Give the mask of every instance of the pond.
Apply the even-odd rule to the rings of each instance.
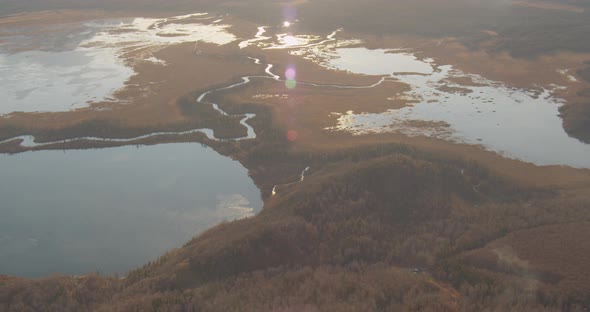
[[[182,143],[138,147],[132,146],[91,150],[29,152],[15,155],[0,155],[0,195],[2,202],[0,209],[0,274],[33,277],[45,276],[57,272],[65,274],[83,274],[95,271],[107,274],[124,273],[160,256],[169,250],[180,246],[199,233],[223,221],[251,216],[262,208],[260,193],[241,164],[199,144]]]
[[[539,88],[534,90],[512,88],[499,82],[489,80],[477,75],[462,72],[449,65],[437,66],[432,59],[420,60],[410,53],[397,50],[357,48],[339,48],[325,54],[322,66],[364,75],[386,75],[410,86],[411,90],[402,94],[392,94],[391,99],[407,99],[410,104],[400,109],[393,109],[380,113],[349,112],[339,115],[338,124],[330,129],[350,132],[357,135],[388,132],[396,132],[412,136],[421,135],[457,142],[478,145],[506,156],[540,165],[563,165],[580,168],[590,168],[590,146],[567,135],[558,112],[563,100],[552,95],[559,86],[552,86],[548,89]],[[461,79],[471,81],[469,85],[460,84],[452,79]]]
[[[187,15],[164,18],[144,18],[99,20],[77,24],[68,23],[40,28],[31,27],[21,28],[6,28],[0,36],[0,116],[16,112],[62,112],[87,107],[92,103],[115,102],[116,94],[135,73],[132,65],[139,62],[149,62],[165,67],[165,62],[154,57],[153,53],[167,46],[187,42],[204,42],[222,45],[236,41],[236,37],[227,31],[230,26],[212,20],[218,16],[205,13],[196,13]]]

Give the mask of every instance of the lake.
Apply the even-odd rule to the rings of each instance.
[[[396,132],[411,136],[425,136],[480,146],[508,157],[540,165],[562,165],[580,168],[590,168],[590,145],[569,136],[563,128],[558,108],[565,102],[553,94],[559,88],[533,90],[512,88],[500,82],[489,80],[477,75],[462,72],[449,65],[437,66],[432,59],[420,60],[410,53],[397,50],[357,48],[339,48],[325,54],[322,65],[334,69],[367,75],[387,75],[411,87],[411,91],[401,94],[392,94],[392,98],[403,98],[415,102],[400,109],[391,109],[381,113],[350,112],[339,114],[338,125],[329,129],[350,132],[356,135],[390,132]],[[466,78],[473,81],[475,85],[463,85],[451,82],[448,78]]]
[[[147,62],[165,66],[165,62],[153,56],[153,52],[170,45],[189,42],[204,42],[222,45],[236,41],[236,37],[227,31],[228,25],[213,21],[217,16],[204,13],[197,13],[187,15],[164,18],[145,18],[96,20],[77,24],[68,23],[43,29],[33,27],[23,28],[7,28],[0,42],[0,116],[18,112],[63,112],[88,107],[91,103],[112,102],[116,101],[116,92],[124,88],[126,83],[135,73],[131,65],[140,62]],[[148,50],[130,59],[128,53],[141,50]]]
[[[83,274],[94,271],[107,274],[124,273],[160,256],[168,250],[179,247],[199,233],[223,221],[251,216],[262,208],[260,193],[241,164],[197,143],[183,143],[138,147],[132,146],[90,150],[28,152],[15,155],[0,155],[0,196],[2,200],[0,211],[0,274],[33,277],[45,276],[57,272],[65,274]]]

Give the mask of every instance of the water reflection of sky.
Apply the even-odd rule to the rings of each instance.
[[[0,54],[0,114],[6,114],[12,112],[33,112],[66,111],[87,106],[90,101],[99,102],[112,95],[114,91],[120,88],[134,72],[117,60],[115,49],[102,49],[98,50],[79,48],[71,51],[50,52],[40,51],[30,51],[7,55]]]
[[[0,115],[16,112],[44,112],[65,111],[88,106],[90,102],[110,101],[115,91],[123,87],[125,82],[133,75],[133,70],[123,64],[121,54],[148,48],[148,53],[142,53],[142,60],[151,62],[161,66],[166,64],[152,56],[152,52],[164,46],[185,42],[209,42],[221,45],[234,41],[236,37],[225,30],[230,26],[216,23],[210,24],[210,20],[215,17],[202,13],[159,19],[141,18],[122,20],[105,20],[73,25],[54,26],[47,29],[21,28],[8,30],[2,38],[0,49]]]
[[[450,66],[441,66],[433,71],[430,60],[422,61],[410,54],[384,50],[371,50],[364,48],[342,48],[326,54],[322,65],[359,74],[376,75],[391,75],[412,87],[411,91],[401,95],[392,95],[392,98],[403,97],[417,102],[413,105],[400,109],[391,110],[378,114],[368,114],[361,112],[350,112],[340,115],[338,125],[332,129],[349,131],[355,134],[362,134],[386,132],[396,132],[412,135],[434,136],[445,139],[483,146],[508,156],[541,165],[567,165],[577,167],[590,168],[590,146],[568,136],[563,128],[558,109],[563,101],[552,96],[550,90],[535,91],[510,88],[500,83],[487,80],[479,76],[466,74],[454,69]],[[445,80],[451,77],[468,78],[477,82],[478,86],[465,86]],[[441,122],[449,126],[441,130],[440,126]],[[430,126],[420,121],[433,122]],[[410,72],[419,74],[394,74]]]
[[[97,270],[104,273],[125,272],[161,255],[166,251],[180,246],[198,233],[222,221],[248,216],[262,207],[260,193],[248,176],[246,169],[238,163],[198,144],[165,144],[151,147],[126,147],[78,151],[52,151],[30,152],[12,156],[0,154],[0,196],[2,200],[0,211],[0,274],[39,276],[57,272],[69,274],[79,274]]]
[[[328,68],[366,75],[387,76],[409,85],[412,90],[403,94],[392,94],[382,100],[403,100],[413,103],[409,106],[376,114],[357,112],[335,113],[338,117],[337,125],[327,129],[351,132],[356,135],[390,132],[396,132],[411,136],[425,136],[482,146],[503,155],[540,165],[563,165],[586,168],[590,168],[590,146],[568,136],[564,130],[559,115],[559,109],[564,100],[554,97],[552,91],[559,86],[547,86],[548,89],[528,90],[511,88],[501,83],[488,80],[480,76],[461,72],[450,66],[436,66],[433,59],[420,59],[408,50],[376,49],[372,50],[362,47],[362,40],[336,40],[340,30],[336,30],[324,39],[307,35],[279,34],[274,42],[268,37],[242,42],[243,47],[252,44],[265,49],[287,49],[291,55],[302,57]],[[295,69],[288,68],[285,74],[287,87],[295,87],[295,79],[289,79],[289,73],[294,77]],[[476,84],[467,86],[449,80],[450,77],[471,80]],[[290,42],[286,40],[288,36],[297,39]]]

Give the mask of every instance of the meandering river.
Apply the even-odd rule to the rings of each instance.
[[[260,193],[241,165],[199,144],[179,143],[145,147],[129,146],[96,150],[27,152],[15,155],[0,155],[0,194],[2,201],[0,212],[0,274],[36,277],[58,272],[66,274],[81,274],[93,271],[105,273],[123,273],[163,254],[166,250],[179,246],[200,232],[222,221],[251,216],[262,208]],[[322,47],[336,41],[337,30],[325,37],[301,35],[276,34],[276,43],[267,42],[273,38],[264,36],[266,29],[262,25],[252,39],[238,43],[240,48],[289,49],[291,54],[310,59],[325,67],[361,74],[376,76],[375,83],[367,86],[328,85],[305,82],[297,83],[320,88],[347,89],[371,88],[394,80],[411,86],[411,91],[391,96],[408,98],[415,103],[404,108],[376,114],[357,112],[339,113],[338,124],[328,130],[347,131],[356,135],[384,132],[397,132],[409,135],[421,135],[482,146],[505,155],[542,165],[554,164],[590,168],[590,146],[571,138],[563,131],[557,110],[562,103],[548,89],[538,93],[512,88],[477,76],[459,72],[450,66],[435,66],[432,60],[420,60],[409,52],[392,50],[370,50],[358,46],[359,41],[348,41],[352,48]],[[116,46],[128,49],[154,44],[172,44],[171,40],[206,41],[221,44],[233,42],[237,39],[225,31],[228,26],[216,23],[201,24],[197,20],[213,18],[203,14],[187,15],[197,21],[191,25],[178,23],[187,16],[159,20],[135,19],[119,25],[128,31],[119,33],[90,31],[82,40],[87,43],[72,50],[25,52],[0,55],[0,85],[1,115],[17,111],[65,111],[87,105],[89,101],[108,98],[130,75],[129,69],[118,62]],[[196,101],[203,105],[212,105],[220,114],[228,115],[218,104],[208,102],[208,95],[247,84],[254,79],[272,79],[283,83],[283,77],[273,73],[273,64],[263,64],[259,58],[247,57],[265,68],[265,76],[243,76],[240,82],[202,93]],[[220,141],[210,129],[195,129],[177,133],[159,132],[128,139],[93,137],[70,138],[56,143],[82,140],[136,144],[140,139],[202,132],[210,139]],[[227,141],[254,139],[257,135],[248,122],[255,114],[243,114],[240,122],[247,130],[247,136],[222,140]],[[23,147],[43,147],[46,143],[36,143],[34,137],[25,135],[0,142],[20,140]],[[478,83],[475,87],[444,82],[449,77],[469,77]],[[35,76],[37,71],[56,75],[21,83],[28,74]],[[69,71],[47,71],[57,62],[66,64]],[[48,104],[45,91],[61,96]],[[87,80],[100,80],[101,85],[92,87]],[[159,32],[151,31],[150,25],[156,25]],[[301,174],[301,181],[306,177],[307,167]],[[54,90],[75,90],[61,94]],[[144,61],[159,61],[148,57]],[[273,189],[274,196],[280,185]]]

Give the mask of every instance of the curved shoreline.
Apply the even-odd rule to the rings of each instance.
[[[14,137],[0,141],[0,145],[16,141],[21,140],[19,146],[26,148],[35,148],[58,144],[63,144],[81,141],[85,141],[123,143],[131,143],[140,140],[162,136],[169,136],[174,135],[178,136],[199,133],[205,134],[208,139],[213,141],[224,142],[238,141],[254,139],[257,137],[254,128],[247,123],[247,121],[256,117],[255,113],[237,114],[235,115],[229,114],[220,108],[218,104],[205,101],[205,97],[214,92],[227,90],[250,83],[252,79],[256,78],[267,79],[272,79],[279,82],[286,81],[278,75],[272,72],[273,64],[267,64],[265,70],[266,76],[245,76],[241,77],[242,81],[231,85],[210,90],[204,92],[197,98],[196,102],[199,103],[209,104],[222,115],[234,117],[243,116],[239,123],[247,129],[247,135],[242,137],[230,138],[222,139],[215,136],[213,129],[209,128],[201,128],[177,132],[157,132],[130,138],[119,139],[115,138],[106,138],[87,136],[47,142],[41,143],[36,143],[34,135],[23,135]],[[390,81],[389,77],[383,75],[380,80],[373,84],[365,86],[354,86],[327,84],[320,84],[308,82],[298,82],[298,84],[316,87],[320,87],[344,89],[366,89],[373,88],[387,81]],[[260,59],[252,57],[247,57],[248,59],[253,60],[255,64],[259,65],[263,64]]]

